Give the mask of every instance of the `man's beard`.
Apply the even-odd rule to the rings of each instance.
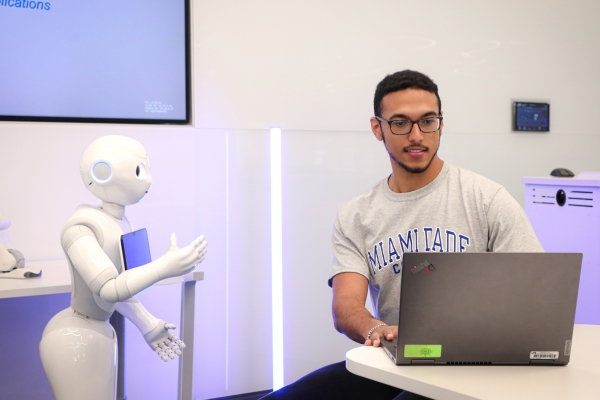
[[[419,174],[425,172],[429,167],[433,161],[437,153],[437,148],[436,150],[431,158],[427,164],[423,167],[411,167],[403,163],[395,158],[392,154],[388,152],[388,153],[394,162],[396,163],[407,172],[415,174]]]
[[[439,147],[439,141],[438,146],[435,151],[433,155],[427,165],[423,167],[411,167],[401,162],[388,150],[386,144],[386,149],[391,159],[398,165],[407,172],[415,174],[419,174],[425,172],[429,167],[437,154]],[[383,140],[385,146],[385,137]],[[410,147],[416,145],[411,145]]]

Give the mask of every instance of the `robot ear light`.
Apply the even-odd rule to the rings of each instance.
[[[90,169],[90,173],[93,180],[100,184],[108,183],[112,177],[112,168],[108,162],[101,160],[95,162]]]

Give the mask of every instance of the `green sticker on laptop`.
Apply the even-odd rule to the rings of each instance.
[[[404,350],[404,358],[437,358],[441,357],[442,349],[442,345],[436,345],[432,344],[424,345],[420,345],[406,344]]]

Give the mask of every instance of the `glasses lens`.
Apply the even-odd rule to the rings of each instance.
[[[392,120],[390,125],[392,133],[399,135],[403,135],[408,133],[411,131],[412,127],[412,122],[408,120],[394,120],[393,122]]]
[[[431,118],[426,118],[419,120],[419,126],[422,132],[424,133],[428,133],[433,132],[439,129],[440,123],[440,122],[439,118],[435,118],[433,117]]]

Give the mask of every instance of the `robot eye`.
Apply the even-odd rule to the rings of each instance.
[[[146,179],[147,176],[145,164],[141,163],[137,165],[136,170],[136,175],[138,179]]]

